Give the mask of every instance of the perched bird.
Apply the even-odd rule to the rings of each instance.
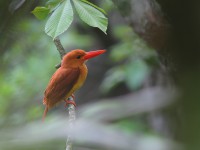
[[[87,76],[87,72],[88,72],[86,64],[85,66],[85,61],[89,59],[97,56],[105,52],[105,50],[98,50],[94,51],[86,52],[83,50],[77,49],[69,52],[64,56],[61,63],[61,67],[55,72],[50,80],[44,93],[43,103],[45,106],[45,108],[43,116],[43,121],[49,109],[51,108],[63,100],[66,101],[66,105],[70,103],[76,105],[74,101],[70,101],[66,100],[71,96],[73,97],[73,93],[82,86]]]

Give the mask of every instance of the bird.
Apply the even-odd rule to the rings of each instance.
[[[43,122],[49,109],[53,107],[63,100],[66,102],[66,106],[68,104],[72,104],[76,107],[76,103],[73,101],[67,99],[71,96],[74,98],[74,92],[80,88],[82,86],[86,79],[88,71],[87,67],[85,63],[87,60],[97,56],[106,52],[106,50],[98,50],[86,52],[86,51],[79,49],[75,49],[65,54],[62,59],[60,68],[58,68],[52,76],[46,88],[44,93],[43,104],[45,105],[45,109],[43,115],[43,120],[42,118]]]

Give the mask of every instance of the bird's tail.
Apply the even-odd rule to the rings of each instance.
[[[43,123],[44,122],[46,115],[48,111],[48,106],[46,104],[45,108],[42,119]]]

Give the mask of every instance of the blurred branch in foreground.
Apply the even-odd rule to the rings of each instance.
[[[153,111],[160,109],[162,109],[174,103],[175,97],[177,94],[175,90],[176,89],[172,89],[157,87],[155,88],[148,88],[138,91],[140,92],[130,94],[123,96],[119,96],[119,97],[106,100],[106,99],[100,102],[92,104],[85,105],[82,109],[79,109],[81,113],[80,112],[81,116],[88,118],[92,118],[92,120],[105,121],[109,121],[131,116],[136,115],[141,113],[145,113]]]
[[[43,125],[38,123],[29,125],[20,129],[12,131],[13,130],[9,130],[9,132],[1,132],[1,135],[5,137],[0,141],[0,147],[4,149],[12,149],[15,147],[21,149],[28,147],[35,148],[45,148],[52,147],[56,148],[56,140],[61,140],[61,141],[65,139],[67,133],[71,134],[74,142],[74,146],[89,147],[95,149],[102,148],[100,149],[119,150],[150,150],[148,149],[157,150],[170,150],[174,149],[178,150],[180,147],[175,143],[166,139],[158,137],[151,136],[147,136],[142,134],[137,133],[132,135],[128,135],[126,134],[118,128],[111,128],[103,124],[94,122],[90,120],[77,120],[76,124],[72,130],[66,130],[66,123],[63,118],[58,118],[53,121]],[[48,141],[50,142],[45,145]]]
[[[71,139],[72,138],[75,145],[79,147],[78,149],[84,148],[111,150],[134,150],[147,150],[151,149],[156,150],[164,150],[181,149],[180,145],[165,138],[160,137],[156,136],[148,136],[142,133],[138,133],[128,134],[119,128],[109,126],[101,121],[105,119],[106,120],[118,119],[123,117],[127,117],[136,114],[143,113],[159,109],[168,106],[173,103],[173,100],[176,96],[175,92],[169,94],[169,90],[162,88],[152,88],[143,90],[133,95],[131,94],[127,96],[116,98],[115,102],[108,100],[105,105],[105,102],[101,102],[94,104],[82,107],[82,114],[80,118],[75,122],[74,127],[70,129],[65,127],[67,123],[64,118],[57,118],[48,122],[44,124],[36,123],[29,124],[26,126],[16,129],[2,130],[0,133],[1,137],[0,141],[0,147],[7,149],[18,148],[22,149],[27,146],[32,148],[36,147],[45,149],[50,147],[55,149],[56,145],[56,141],[59,139],[61,141],[66,139],[66,135],[68,134],[72,135]],[[97,109],[99,106],[98,111],[91,113],[93,115],[87,116],[86,114],[93,109]],[[51,140],[51,144],[44,144]]]

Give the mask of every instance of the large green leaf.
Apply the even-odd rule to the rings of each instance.
[[[91,5],[88,4],[82,1],[78,0],[73,0],[74,4],[75,7],[80,17],[84,22],[93,27],[96,27],[100,29],[105,33],[106,33],[108,23],[108,19],[105,17],[103,13]]]
[[[45,32],[50,36],[53,38],[57,37],[58,36],[67,30],[71,23],[72,23],[73,19],[73,10],[71,5],[70,0],[65,0],[60,6],[56,8],[56,9],[50,17],[47,22],[45,26]]]

